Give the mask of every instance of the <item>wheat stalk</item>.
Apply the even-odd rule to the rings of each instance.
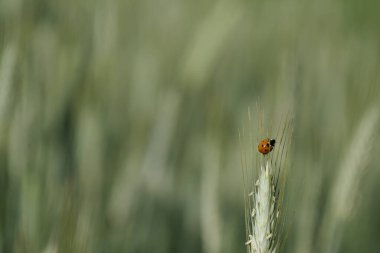
[[[368,110],[360,121],[358,128],[353,136],[345,157],[342,161],[337,174],[328,200],[326,213],[323,218],[321,227],[320,244],[320,252],[338,252],[341,239],[343,234],[345,221],[348,219],[357,202],[356,197],[359,193],[359,186],[364,172],[371,158],[375,135],[379,122],[380,117],[378,106]]]

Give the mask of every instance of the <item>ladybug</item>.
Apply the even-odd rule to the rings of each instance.
[[[272,151],[275,145],[276,141],[275,139],[270,139],[268,138],[261,141],[258,146],[258,151],[263,154],[265,155]]]

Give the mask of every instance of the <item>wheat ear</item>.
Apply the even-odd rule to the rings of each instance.
[[[252,233],[249,237],[249,241],[247,243],[250,248],[250,252],[258,252],[262,253],[267,252],[276,252],[271,249],[273,235],[273,230],[275,219],[274,211],[275,201],[274,191],[271,189],[274,189],[272,169],[269,162],[267,161],[265,166],[260,167],[260,175],[258,181],[256,182],[257,190],[255,194],[251,194],[252,200],[254,204],[254,208],[252,209],[251,216]]]
[[[292,117],[287,116],[277,132],[278,144],[275,151],[268,155],[264,156],[255,151],[257,159],[256,168],[259,168],[256,174],[253,168],[248,168],[247,158],[244,154],[242,158],[243,178],[245,191],[246,217],[247,251],[250,253],[274,253],[282,250],[285,236],[283,209],[283,201],[286,178],[286,173],[285,162],[290,144],[293,127]],[[252,159],[254,150],[251,146]],[[244,128],[242,137],[244,138]]]

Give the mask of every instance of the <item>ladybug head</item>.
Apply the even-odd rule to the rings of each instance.
[[[271,139],[270,141],[270,145],[273,146],[275,145],[276,141],[275,139]]]

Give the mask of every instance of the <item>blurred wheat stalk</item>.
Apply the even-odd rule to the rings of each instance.
[[[372,148],[375,142],[375,135],[379,119],[379,110],[376,106],[366,112],[360,122],[352,139],[345,156],[341,163],[340,167],[338,168],[335,180],[332,185],[331,192],[327,201],[327,205],[326,212],[322,220],[320,239],[320,248],[318,252],[325,252],[327,253],[338,252],[340,243],[344,229],[344,224],[347,220],[356,204],[356,198],[359,193],[359,186],[364,172],[370,161]]]
[[[246,238],[247,237],[246,245],[248,253],[270,253],[279,252],[284,247],[285,237],[285,228],[283,204],[286,181],[286,162],[293,132],[293,122],[292,117],[287,116],[279,127],[275,136],[269,136],[277,139],[276,146],[272,152],[264,156],[257,151],[253,143],[258,143],[259,139],[265,137],[262,126],[262,122],[259,121],[256,142],[254,142],[252,132],[249,137],[250,145],[248,154],[242,150],[242,165],[244,186],[245,206]],[[244,129],[240,135],[241,143],[246,138]],[[254,167],[254,160],[256,160],[256,166]],[[251,122],[251,117],[249,112],[249,119]]]

